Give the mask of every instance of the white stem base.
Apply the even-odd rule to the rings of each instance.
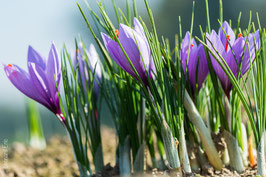
[[[123,147],[122,145],[119,145],[119,162],[120,176],[123,177],[129,177],[131,172],[131,166],[130,151],[130,147],[129,136],[126,137]]]
[[[264,148],[265,146],[264,141],[265,133],[263,133],[263,135],[261,139],[259,146],[258,144],[257,153],[257,161],[258,175],[260,176],[264,176],[262,177],[266,176],[265,163],[265,155]]]
[[[240,154],[238,143],[238,140],[227,131],[225,129],[223,133],[224,135],[225,141],[227,145],[230,161],[230,166],[238,172],[240,173],[244,171],[244,167],[241,155]]]
[[[179,145],[180,156],[181,162],[184,169],[185,173],[190,173],[192,172],[191,169],[188,155],[186,143],[184,129],[183,123],[179,132],[180,136],[180,147]]]
[[[199,134],[200,138],[202,142],[207,156],[210,163],[215,169],[220,170],[222,169],[223,165],[221,160],[219,157],[218,153],[214,144],[211,137],[210,133],[205,125],[203,120],[195,106],[189,95],[186,90],[184,100],[184,105],[188,113],[188,116],[190,120],[193,124],[197,130]]]

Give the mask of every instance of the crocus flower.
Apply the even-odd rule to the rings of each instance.
[[[253,62],[255,57],[255,45],[257,51],[260,47],[260,38],[259,31],[254,32],[255,39],[255,43],[253,38],[253,34],[249,34],[247,44],[245,49],[245,43],[247,38],[242,36],[241,32],[236,39],[235,34],[227,22],[226,21],[221,25],[225,31],[226,35],[225,35],[223,30],[220,27],[218,35],[213,29],[211,34],[206,34],[207,40],[207,44],[209,47],[217,57],[219,59],[220,59],[217,54],[213,48],[213,46],[224,59],[231,70],[235,77],[237,77],[239,73],[239,67],[241,64],[241,72],[243,76],[246,73],[250,66],[250,61]],[[214,56],[210,55],[213,67],[221,83],[223,90],[229,99],[230,92],[232,88],[232,85],[229,79],[219,64],[215,59]],[[243,60],[241,59],[243,55]],[[234,53],[233,55],[232,50]],[[235,53],[235,58],[234,56]]]
[[[198,90],[200,89],[207,76],[209,71],[204,49],[203,45],[201,43],[198,47],[194,38],[191,38],[190,45],[190,50],[188,64],[187,61],[189,46],[189,42],[190,34],[191,33],[187,32],[184,39],[182,43],[182,64],[183,70],[185,73],[187,68],[188,76],[188,78],[191,88],[193,94],[195,92],[196,84],[198,85]]]
[[[24,94],[34,100],[38,102],[46,107],[55,114],[56,114],[59,119],[64,123],[65,120],[60,109],[59,100],[55,83],[55,78],[59,89],[60,88],[61,74],[61,64],[54,44],[52,44],[48,57],[47,61],[35,50],[29,45],[28,52],[28,59],[27,63],[28,67],[28,72],[27,72],[16,65],[10,64],[4,66],[4,70],[7,76],[14,86]]]
[[[117,29],[116,32],[117,36],[121,44],[129,58],[136,70],[141,79],[145,85],[148,85],[148,77],[145,71],[145,66],[150,78],[155,72],[155,69],[153,60],[147,39],[145,33],[141,24],[136,17],[134,19],[134,29],[131,28],[123,24],[120,24],[119,31]],[[101,33],[105,45],[110,55],[113,59],[121,68],[127,72],[132,76],[137,79],[138,78],[127,59],[120,47],[118,43],[105,34]]]
[[[88,70],[91,70],[92,73],[95,72],[94,75],[94,92],[97,98],[99,94],[99,83],[101,80],[102,74],[100,64],[101,62],[98,54],[93,44],[91,44],[88,51],[85,48],[86,56],[83,49],[84,48],[82,43],[80,43],[79,46],[78,50],[74,57],[74,67],[76,70],[77,62],[78,60],[80,73],[81,75],[81,79],[84,91],[85,93],[86,91],[86,81],[88,84],[89,80]],[[87,65],[85,59],[87,56],[88,58],[88,62],[89,68],[87,68]]]

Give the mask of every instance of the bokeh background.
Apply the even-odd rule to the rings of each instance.
[[[14,0],[6,1],[0,0],[0,62],[5,64],[10,63],[14,63],[26,69],[27,53],[28,45],[32,45],[37,50],[44,56],[48,57],[49,48],[53,40],[56,45],[59,52],[64,43],[69,49],[73,49],[74,45],[74,38],[80,35],[87,45],[93,41],[89,31],[77,7],[75,0],[47,0],[43,1],[39,0]],[[28,134],[25,104],[27,101],[26,97],[17,90],[8,80],[2,68],[0,70],[0,142],[4,139],[8,139],[10,144],[14,141],[27,141]],[[154,15],[157,28],[159,35],[169,38],[171,44],[173,42],[174,36],[178,31],[178,16],[181,16],[182,22],[183,34],[190,28],[192,5],[193,0],[148,0]],[[264,27],[266,23],[266,0],[223,0],[224,20],[232,20],[233,27],[235,27],[239,13],[242,12],[241,27],[246,28],[249,17],[249,12],[253,11],[253,21],[257,24],[255,11],[259,13],[262,26]],[[45,135],[46,139],[55,134],[65,134],[65,131],[55,116],[43,107],[39,105]],[[205,28],[206,23],[205,0],[195,0],[195,13],[194,34],[199,36],[199,23]],[[219,0],[209,0],[209,5],[211,24],[212,28],[217,30],[219,26],[217,21],[219,14]],[[143,0],[136,0],[139,13],[146,22],[148,22],[148,17]],[[115,15],[112,6],[111,0],[105,0],[106,6],[111,19],[115,20]],[[104,107],[103,119],[106,124],[110,123],[108,112]],[[115,0],[116,4],[123,10],[125,10],[125,0]],[[92,8],[98,12],[96,0],[88,0]],[[83,1],[78,1],[85,11],[91,22],[88,11]]]

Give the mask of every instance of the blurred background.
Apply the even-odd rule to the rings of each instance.
[[[14,63],[26,69],[28,44],[31,45],[45,57],[47,57],[52,40],[54,41],[59,52],[65,42],[68,49],[74,49],[74,38],[80,35],[88,46],[93,41],[89,31],[77,7],[75,0],[48,0],[44,1],[38,0],[22,0],[2,1],[0,3],[0,62],[5,64]],[[26,114],[26,97],[17,90],[9,81],[1,68],[0,73],[0,142],[4,139],[8,139],[10,144],[14,141],[27,141],[28,134]],[[178,32],[178,16],[182,17],[182,27],[183,34],[190,29],[192,5],[193,0],[148,0],[154,15],[157,28],[159,35],[169,38],[171,44],[173,44],[174,35]],[[257,26],[255,12],[259,12],[262,28],[266,22],[266,0],[239,0],[235,1],[229,0],[223,0],[224,20],[232,19],[232,27],[236,26],[237,19],[240,11],[242,12],[241,27],[245,28],[248,22],[250,9],[253,13],[253,20]],[[66,134],[60,123],[55,116],[43,107],[38,105],[40,111],[46,139],[55,134]],[[196,0],[195,5],[194,35],[199,35],[199,23],[205,28],[206,23],[205,0]],[[209,0],[209,5],[211,25],[216,31],[219,26],[217,20],[219,16],[219,0]],[[143,0],[136,0],[139,13],[144,21],[148,22],[148,17]],[[115,16],[112,6],[111,0],[105,0],[106,6],[111,19],[115,21]],[[125,0],[115,0],[116,4],[125,12]],[[104,107],[103,121],[108,124],[109,120],[108,111]],[[97,12],[99,12],[97,7],[96,0],[89,0],[91,7]],[[78,1],[91,22],[91,19],[83,1]]]

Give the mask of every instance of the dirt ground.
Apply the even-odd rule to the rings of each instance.
[[[15,143],[10,147],[6,147],[2,146],[0,149],[0,177],[78,177],[79,175],[78,168],[75,162],[72,151],[71,145],[67,137],[63,137],[55,136],[48,141],[47,149],[41,151],[32,148],[20,143]],[[115,163],[115,150],[117,143],[115,133],[113,130],[105,127],[102,132],[103,141],[104,159],[106,165],[104,171],[95,175],[96,177],[101,176],[119,176],[119,171],[118,167],[114,167]],[[256,169],[248,168],[244,173],[240,175],[233,171],[227,168],[224,168],[220,171],[216,171],[211,168],[206,171],[199,174],[191,174],[188,176],[214,176],[218,177],[223,176],[256,176]],[[150,169],[152,170],[147,171],[145,176],[173,176],[166,171],[159,171],[155,169]]]

